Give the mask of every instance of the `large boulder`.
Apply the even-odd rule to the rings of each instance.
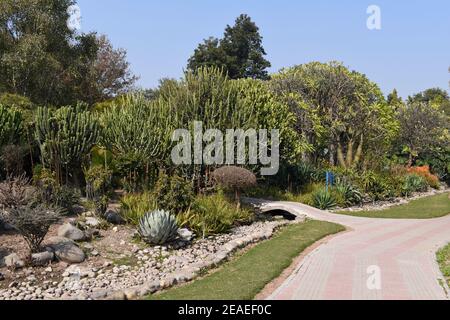
[[[5,266],[9,268],[16,269],[23,268],[25,265],[24,261],[20,259],[20,257],[16,254],[14,253],[9,255],[4,258],[4,262]]]
[[[62,237],[76,241],[84,241],[86,238],[85,233],[81,230],[69,223],[67,223],[63,225],[58,229],[58,237]]]
[[[54,254],[52,251],[45,251],[47,252],[37,253],[32,255],[32,264],[35,266],[45,266],[47,265],[54,260],[55,255]]]
[[[77,245],[73,240],[67,238],[61,237],[51,237],[47,242],[47,247],[54,252],[55,256],[61,261],[71,264],[82,263],[86,258],[85,254]]]
[[[125,221],[120,215],[116,209],[108,209],[105,214],[105,220],[110,223],[112,224],[119,225],[125,223]]]

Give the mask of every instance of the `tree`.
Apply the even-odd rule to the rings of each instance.
[[[242,14],[236,20],[234,26],[227,25],[223,39],[210,38],[204,41],[195,51],[193,56],[189,59],[188,68],[195,71],[198,67],[213,66],[222,68],[226,71],[231,79],[247,78],[262,79],[268,79],[269,77],[267,70],[271,65],[264,57],[266,53],[262,45],[262,38],[259,33],[259,29],[248,15]]]
[[[417,94],[413,96],[408,98],[408,103],[424,103],[438,108],[444,111],[446,115],[450,116],[450,99],[449,95],[445,90],[438,88],[431,88]]]
[[[346,68],[341,63],[335,62],[325,63],[314,62],[286,69],[272,77],[271,85],[272,89],[282,102],[289,105],[297,117],[297,129],[314,151],[312,157],[305,153],[302,160],[317,160],[321,157],[327,157],[332,167],[338,163],[344,167],[351,167],[357,165],[360,161],[364,151],[369,150],[373,151],[382,150],[381,143],[388,143],[394,135],[396,127],[393,109],[386,104],[380,89],[364,75]]]
[[[387,102],[388,104],[396,109],[402,105],[403,105],[403,101],[401,97],[398,94],[397,90],[395,89],[388,95],[387,100]]]
[[[450,146],[449,124],[448,119],[442,111],[437,108],[422,102],[411,102],[406,106],[401,108],[398,114],[398,119],[400,123],[400,130],[398,138],[398,144],[403,147],[403,152],[408,154],[408,165],[412,166],[417,158],[423,154],[432,151],[436,148],[446,149]]]
[[[97,47],[94,34],[78,34],[68,28],[67,21],[69,17],[68,8],[76,3],[75,0],[1,0],[0,5],[0,81],[3,86],[2,90],[30,98],[34,103],[59,105],[72,103],[77,99],[87,75],[88,69],[86,62],[95,59],[97,51]]]
[[[226,166],[216,170],[212,173],[212,177],[216,184],[220,186],[225,188],[230,189],[234,192],[237,209],[240,209],[241,203],[241,191],[247,188],[253,187],[257,185],[257,180],[255,175],[250,171],[244,168],[237,167],[233,166]]]
[[[92,63],[90,75],[91,79],[87,82],[87,86],[86,90],[91,92],[90,96],[87,98],[90,103],[107,100],[128,92],[132,89],[135,82],[139,78],[132,74],[129,63],[127,60],[127,53],[124,48],[114,49],[111,43],[107,37],[103,35],[97,38],[98,51],[96,58]]]
[[[111,44],[105,36],[97,37],[95,33],[80,34],[66,25],[69,18],[68,8],[76,4],[76,0],[1,0],[0,8],[0,91],[28,97],[33,103],[44,105],[49,104],[58,106],[65,105],[72,105],[79,101],[86,102],[90,104],[122,94],[132,87],[137,78],[131,74],[126,57],[126,51],[122,49],[114,49]]]

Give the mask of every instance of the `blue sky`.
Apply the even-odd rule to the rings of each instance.
[[[159,78],[167,77],[180,78],[190,56],[199,43],[210,36],[222,37],[225,26],[233,23],[238,14],[247,13],[256,22],[264,39],[263,43],[272,64],[271,73],[283,68],[312,61],[322,61],[339,60],[351,68],[364,73],[387,93],[396,88],[403,97],[431,87],[440,87],[448,90],[450,58],[450,0],[338,0],[317,0],[313,1],[299,0],[116,0],[78,0],[82,15],[82,32],[95,31],[108,35],[115,46],[127,49],[133,71],[141,77],[139,85],[146,88],[157,86]],[[367,7],[372,4],[380,6],[382,15],[382,30],[372,32],[366,28]]]

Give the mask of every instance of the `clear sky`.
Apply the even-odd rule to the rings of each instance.
[[[139,85],[146,88],[157,86],[159,79],[165,77],[180,78],[190,56],[199,43],[210,36],[221,37],[227,24],[233,24],[236,17],[242,13],[249,14],[260,28],[265,49],[272,64],[271,73],[283,68],[312,61],[322,61],[339,60],[351,68],[364,73],[387,93],[396,87],[403,97],[431,87],[440,87],[448,90],[450,58],[450,0],[310,0],[104,0],[77,0],[82,12],[82,32],[96,31],[108,35],[115,46],[127,49],[133,71],[141,77]],[[381,8],[382,30],[369,30],[365,24],[369,16],[366,12],[369,5],[377,5]]]

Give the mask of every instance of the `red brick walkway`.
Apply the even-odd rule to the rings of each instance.
[[[351,231],[336,236],[306,256],[287,280],[271,295],[270,299],[279,300],[316,300],[320,299],[331,300],[409,300],[448,299],[446,285],[441,283],[442,275],[436,262],[435,252],[450,241],[450,216],[428,220],[402,220],[359,218],[328,213],[304,205],[293,203],[274,203],[272,204],[298,214],[305,214],[313,219],[334,222],[347,226]]]

